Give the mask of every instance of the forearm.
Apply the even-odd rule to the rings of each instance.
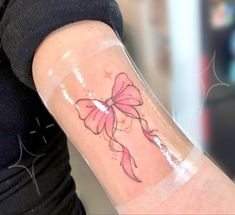
[[[149,194],[145,195],[147,189],[152,189],[171,174],[176,165],[180,164],[190,153],[193,146],[175,125],[158,103],[154,102],[136,73],[120,46],[110,46],[104,42],[108,37],[109,42],[115,41],[115,35],[109,27],[101,23],[87,21],[68,26],[55,32],[45,39],[35,55],[33,69],[34,79],[39,92],[46,102],[49,109],[64,129],[71,140],[87,160],[98,178],[104,186],[116,205],[123,204],[131,201],[126,212],[133,213],[155,212],[157,211],[168,212],[172,208],[178,210],[197,212],[199,206],[201,211],[230,211],[233,204],[229,201],[234,193],[234,188],[231,182],[205,158],[204,163],[200,168],[197,174],[181,189],[176,192],[161,206],[151,204],[158,201]],[[200,196],[200,198],[195,198],[190,206],[186,200],[187,195]],[[218,195],[224,198],[226,209],[219,201]],[[212,188],[208,189],[208,184],[214,184]],[[225,184],[222,191],[221,183]],[[140,205],[138,199],[143,200]],[[208,205],[201,205],[206,201]],[[172,205],[167,208],[163,205]],[[50,81],[54,79],[60,81]]]

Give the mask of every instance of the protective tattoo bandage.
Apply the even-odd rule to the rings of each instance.
[[[56,65],[49,69],[47,75],[41,78],[47,85],[39,92],[45,104],[57,120],[61,125],[70,139],[77,147],[86,159],[100,181],[111,197],[116,196],[113,200],[119,213],[124,214],[130,209],[135,208],[137,213],[145,213],[144,205],[148,204],[154,207],[160,204],[187,182],[196,174],[203,160],[203,155],[194,148],[183,134],[177,127],[156,99],[131,60],[121,42],[113,35],[108,35],[98,42],[94,41],[87,45],[85,50],[79,51],[74,48],[69,47],[57,61]],[[124,180],[126,185],[121,184]]]

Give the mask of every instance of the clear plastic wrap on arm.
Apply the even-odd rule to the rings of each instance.
[[[144,208],[146,204],[155,206],[161,203],[193,177],[200,167],[204,156],[195,148],[175,124],[156,98],[136,68],[123,45],[113,32],[109,32],[93,39],[91,35],[87,44],[83,43],[68,47],[63,53],[59,53],[55,64],[48,66],[47,73],[39,78],[45,86],[38,91],[48,109],[60,124],[71,141],[85,158],[112,200],[120,214],[125,214],[130,208],[134,208],[140,213],[146,212]]]

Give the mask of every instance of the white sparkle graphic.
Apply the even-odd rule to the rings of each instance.
[[[22,141],[20,135],[18,135],[18,139],[20,150],[20,155],[18,160],[15,164],[8,167],[8,169],[15,168],[21,168],[25,170],[29,175],[32,180],[33,184],[34,184],[38,195],[41,196],[41,195],[37,181],[35,177],[35,164],[37,161],[39,159],[44,156],[46,156],[46,154],[37,155],[33,153],[32,153],[28,150],[27,150]],[[25,166],[21,164],[23,152],[26,153],[34,158],[31,165],[31,170]]]
[[[48,129],[55,126],[55,124],[53,123],[50,124],[45,126],[46,127],[42,127],[41,123],[40,122],[38,117],[35,118],[35,119],[37,123],[39,131],[35,130],[30,131],[29,134],[35,134],[39,132],[41,132],[42,138],[46,145],[47,143],[47,141],[45,136],[44,135],[43,129]]]

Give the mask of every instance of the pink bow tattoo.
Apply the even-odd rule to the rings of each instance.
[[[115,138],[115,133],[117,129],[117,119],[115,111],[118,110],[130,118],[138,120],[141,126],[144,136],[151,142],[157,144],[160,149],[169,159],[175,163],[177,159],[161,141],[158,136],[156,130],[149,129],[148,122],[140,116],[137,107],[143,105],[143,101],[139,90],[131,81],[125,73],[119,73],[116,77],[114,85],[112,89],[112,96],[105,101],[102,101],[94,99],[79,99],[76,103],[76,108],[79,114],[79,118],[84,121],[85,128],[86,127],[96,135],[100,134],[104,131],[109,138],[109,145],[110,149],[114,152],[122,153],[122,156],[120,164],[122,167],[126,175],[138,183],[142,181],[136,176],[134,172],[133,167],[137,168],[135,160],[132,156],[129,150],[121,143]],[[119,146],[118,149],[115,145]]]

